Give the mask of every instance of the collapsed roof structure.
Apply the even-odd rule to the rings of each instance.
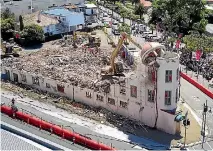
[[[119,82],[118,78],[112,78],[102,79],[100,73],[101,69],[108,65],[110,60],[110,56],[113,49],[112,48],[100,47],[100,52],[93,52],[89,49],[85,49],[81,47],[75,49],[69,43],[65,48],[62,40],[58,40],[51,43],[54,45],[48,48],[43,48],[38,51],[30,53],[24,53],[18,58],[7,58],[2,60],[2,65],[30,73],[32,73],[53,79],[62,82],[67,83],[71,83],[72,85],[79,86],[83,88],[85,87],[99,91],[108,92],[110,87],[111,83]],[[131,68],[124,63],[125,72],[128,72]],[[117,59],[120,61],[123,61],[118,57]]]

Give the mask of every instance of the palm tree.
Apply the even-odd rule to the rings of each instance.
[[[140,15],[140,19],[142,19],[143,14],[145,13],[145,9],[143,4],[139,4],[136,8],[135,13],[136,15]]]

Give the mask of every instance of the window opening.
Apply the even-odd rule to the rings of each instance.
[[[115,100],[111,98],[108,98],[108,103],[112,105],[115,105]]]

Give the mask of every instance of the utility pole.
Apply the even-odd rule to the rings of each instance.
[[[31,0],[31,15],[33,11],[33,0]]]
[[[184,147],[185,149],[186,141],[186,131],[188,124],[187,126],[188,116],[187,118],[188,114],[188,110],[185,114],[185,120],[183,121],[184,123],[185,132],[184,141]]]
[[[206,114],[208,110],[207,101],[206,99],[206,103],[204,103],[203,115],[202,128],[201,134],[203,137],[202,144],[202,148],[203,150],[203,145],[205,140],[205,136],[206,126]]]

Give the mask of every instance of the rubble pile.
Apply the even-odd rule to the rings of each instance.
[[[72,45],[73,45],[73,36],[69,36],[71,35],[67,36],[61,39],[52,41],[51,44],[54,45],[60,45],[62,47],[68,47]],[[76,38],[76,42],[79,46],[80,45],[84,43],[87,43],[88,42],[88,38],[86,36],[78,35],[77,40]]]
[[[92,53],[88,50],[81,48],[77,48],[75,49],[71,46],[67,47],[56,47],[41,49],[38,51],[22,55],[21,57],[17,58],[8,58],[2,60],[2,65],[18,69],[19,70],[26,71],[29,73],[33,73],[59,81],[67,83],[71,83],[72,85],[79,86],[83,88],[86,87],[97,91],[106,92],[106,93],[110,91],[110,83],[113,81],[105,80],[101,80],[100,72],[102,68],[105,68],[109,63],[109,57],[111,54],[112,49],[102,48],[101,47],[100,52],[96,53]]]

